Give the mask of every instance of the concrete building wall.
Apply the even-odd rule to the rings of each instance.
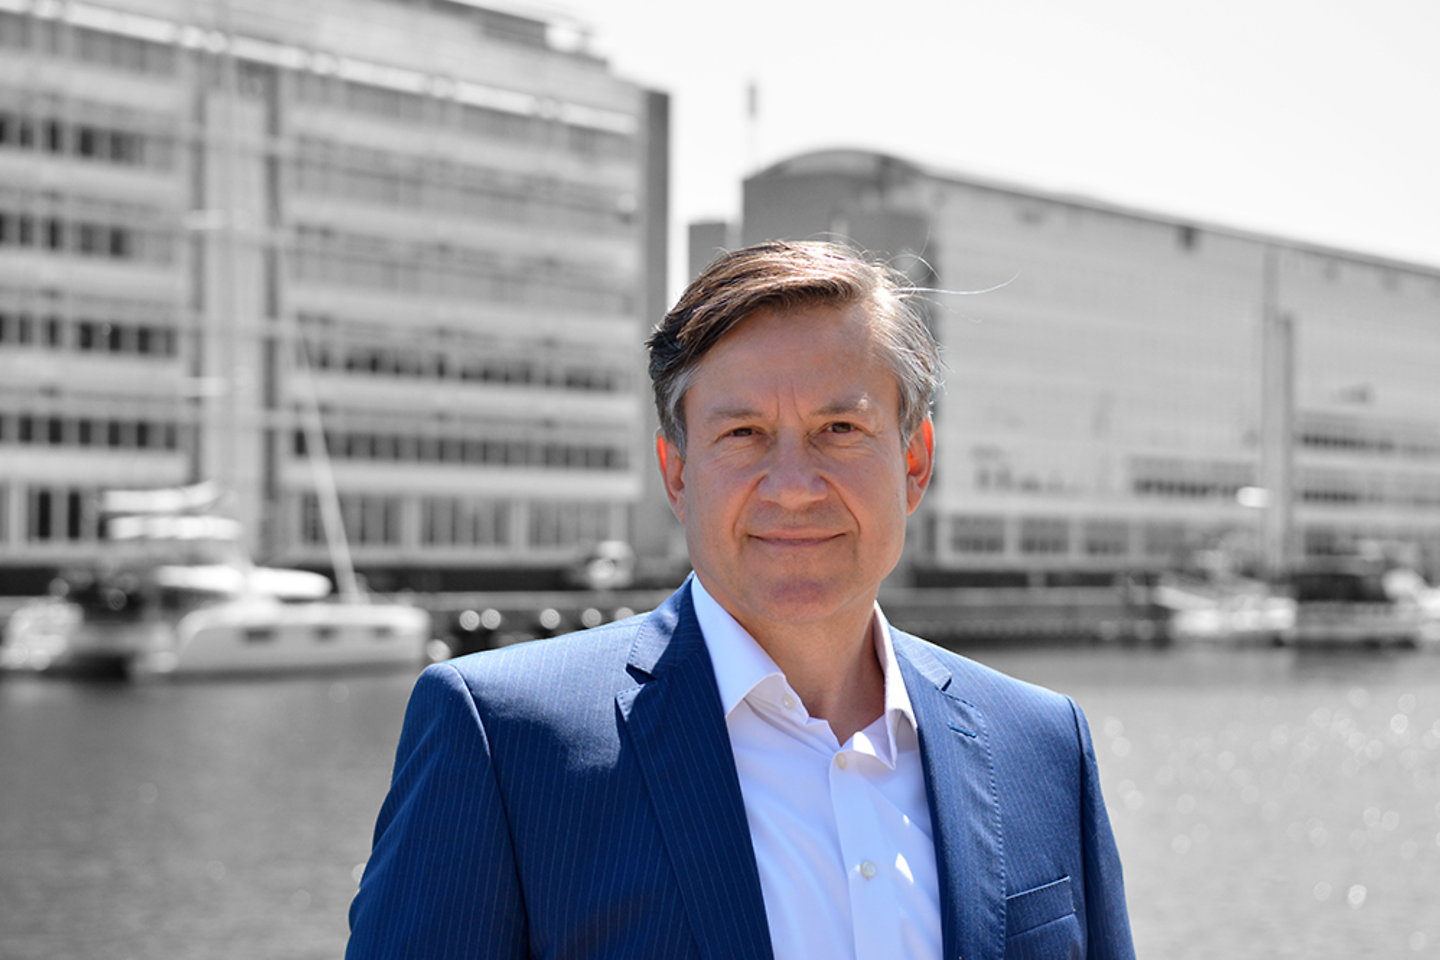
[[[926,170],[893,158],[855,151],[799,156],[753,176],[745,187],[744,242],[777,237],[834,237],[883,254],[929,289],[927,313],[944,350],[948,381],[935,411],[939,449],[936,479],[920,520],[911,576],[930,583],[995,573],[1063,579],[1192,563],[1197,551],[1225,548],[1238,563],[1260,563],[1262,512],[1241,504],[1238,490],[1265,484],[1266,330],[1281,322],[1293,331],[1292,503],[1294,556],[1383,548],[1420,551],[1433,572],[1440,572],[1440,451],[1440,390],[1433,375],[1440,343],[1440,271]]]
[[[50,6],[0,0],[0,385],[1,568],[12,573],[93,561],[104,546],[94,504],[98,490],[218,480],[257,560],[328,566],[305,420],[312,383],[356,563],[378,586],[483,586],[545,581],[602,540],[632,538],[647,462],[642,340],[666,273],[663,244],[668,157],[665,99],[618,77],[589,53],[553,46],[544,21],[460,3],[123,0]]]

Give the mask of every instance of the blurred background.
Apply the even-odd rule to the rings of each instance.
[[[425,0],[0,0],[0,919],[5,957],[337,956],[413,674],[423,662],[622,618],[655,605],[687,574],[683,535],[659,489],[643,340],[688,280],[719,251],[770,237],[839,239],[884,256],[914,280],[949,369],[936,409],[938,472],[881,598],[893,623],[1075,696],[1090,715],[1130,884],[1137,944],[1146,956],[1440,955],[1440,919],[1425,910],[1440,867],[1440,446],[1440,146],[1429,122],[1440,87],[1438,8],[1422,3],[1219,2],[1192,10],[1112,0],[1094,4],[727,4],[723,12],[621,0],[519,5]]]

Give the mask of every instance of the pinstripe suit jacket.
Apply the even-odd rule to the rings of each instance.
[[[726,960],[772,957],[759,878],[714,673],[685,585],[654,613],[592,630],[430,666],[416,685],[404,723],[390,792],[380,811],[371,855],[352,907],[348,958],[702,958]],[[893,643],[917,719],[939,870],[944,955],[971,960],[1133,957],[1119,860],[1103,804],[1088,730],[1079,709],[1065,697],[1027,685],[897,631]]]

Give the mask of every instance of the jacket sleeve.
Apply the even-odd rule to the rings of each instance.
[[[1072,701],[1082,752],[1082,826],[1085,863],[1084,888],[1087,942],[1086,960],[1135,960],[1125,896],[1121,862],[1102,794],[1096,757],[1087,721],[1082,711]]]
[[[391,788],[378,817],[371,854],[351,909],[347,960],[409,957],[442,960],[461,957],[520,958],[527,955],[526,919],[510,832],[485,729],[467,685],[452,665],[440,663],[424,670],[412,693],[399,742]]]

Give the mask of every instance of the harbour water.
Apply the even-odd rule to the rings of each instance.
[[[1086,648],[978,650],[976,659],[1075,696],[1089,716],[1126,872],[1137,947],[1146,958],[1331,958],[1440,956],[1440,656],[1410,651],[1317,654],[1280,650]],[[13,676],[0,680],[0,955],[9,960],[153,960],[204,958],[323,960],[343,954],[347,910],[383,794],[413,673],[368,676],[133,685],[73,682]]]

